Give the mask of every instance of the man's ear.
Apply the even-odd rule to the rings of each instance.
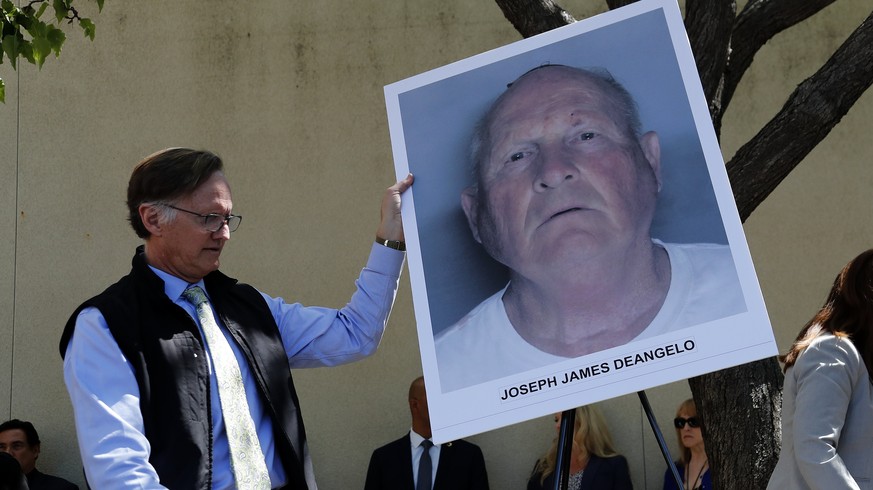
[[[479,243],[481,243],[478,227],[478,215],[479,211],[478,190],[475,185],[464,189],[461,194],[461,204],[474,239]]]
[[[643,153],[652,170],[656,180],[658,192],[662,187],[660,157],[660,144],[658,135],[654,131],[650,131],[641,136],[639,143]]]
[[[162,222],[160,212],[154,204],[140,204],[138,210],[140,218],[144,226],[152,236],[160,236],[162,233]]]

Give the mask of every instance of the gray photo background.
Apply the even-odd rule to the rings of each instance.
[[[663,185],[652,229],[653,236],[668,242],[705,242],[727,244],[727,239],[677,59],[663,12],[655,10],[519,54],[401,93],[399,99],[409,169],[417,177],[414,189],[415,209],[432,329],[435,334],[451,325],[483,300],[504,286],[508,279],[505,267],[490,258],[472,238],[460,205],[460,192],[473,181],[466,148],[473,128],[487,108],[512,81],[533,67],[549,63],[588,68],[606,68],[636,98],[644,131],[655,130],[660,136]],[[696,78],[688,83],[700,84]]]

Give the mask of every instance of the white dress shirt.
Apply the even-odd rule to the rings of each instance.
[[[410,442],[412,454],[412,468],[413,472],[414,488],[417,488],[418,482],[418,469],[424,450],[421,444],[426,438],[418,434],[414,430],[410,429]],[[431,489],[433,486],[438,468],[441,445],[435,444],[430,448],[430,453],[432,464]]]

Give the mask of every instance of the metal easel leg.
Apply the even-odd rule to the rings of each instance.
[[[681,478],[669,452],[665,441],[652,411],[646,395],[644,391],[639,391],[638,395],[651,427],[656,438],[666,463],[671,470],[672,474],[677,485],[677,488],[682,489],[684,488]]]
[[[554,486],[554,490],[567,490],[568,487],[570,466],[576,413],[575,408],[562,412],[561,423],[557,450],[556,467],[556,476]]]

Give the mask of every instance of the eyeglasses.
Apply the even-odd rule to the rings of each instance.
[[[190,214],[203,219],[202,224],[205,230],[211,233],[217,232],[226,224],[231,233],[237,230],[242,220],[242,216],[232,214],[224,216],[216,213],[202,214],[198,213],[171,205],[162,203],[163,206]]]
[[[701,427],[701,423],[700,418],[695,417],[684,418],[678,417],[674,419],[674,426],[678,429],[683,429],[686,423],[688,424],[690,428],[697,428]]]

